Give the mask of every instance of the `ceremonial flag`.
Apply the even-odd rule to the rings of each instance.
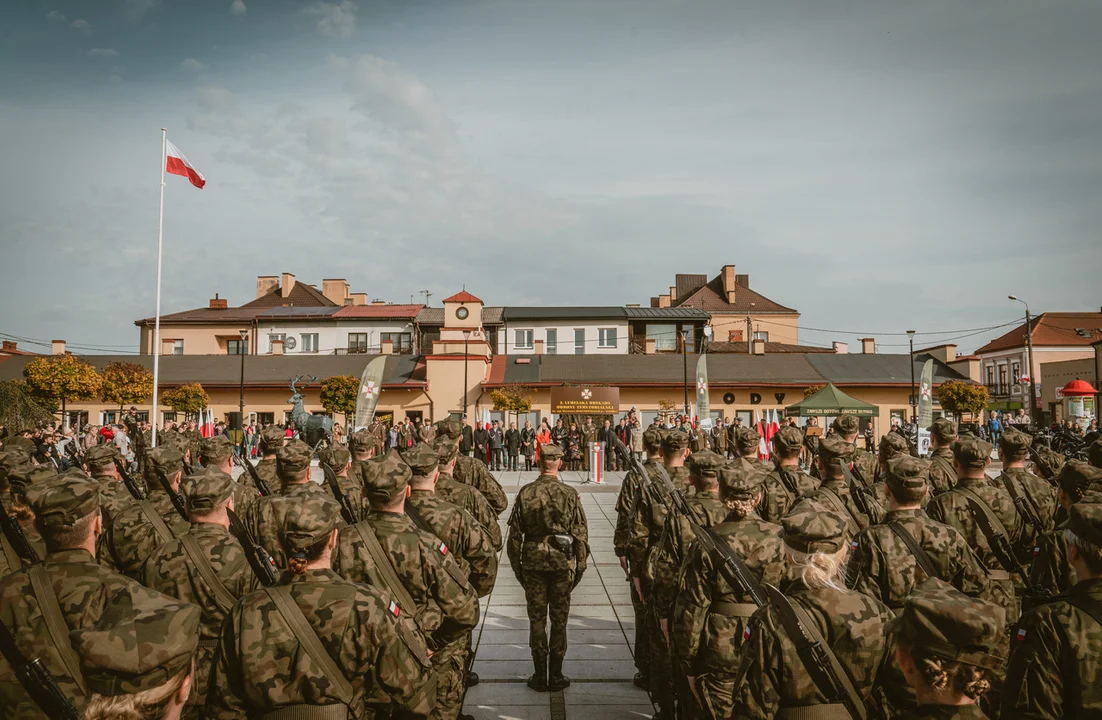
[[[697,413],[700,427],[706,429],[710,429],[712,425],[712,420],[710,406],[707,366],[707,354],[701,354],[698,359],[696,371],[696,387]]]
[[[165,170],[169,173],[187,177],[194,186],[201,189],[205,186],[205,178],[190,163],[179,149],[170,141],[166,141],[166,163]]]
[[[933,416],[932,384],[933,378],[933,362],[931,358],[925,362],[922,370],[918,402],[918,428],[927,428],[932,424]]]
[[[360,429],[367,428],[371,422],[379,400],[386,360],[386,356],[380,356],[368,363],[361,376],[361,381],[357,400],[353,432]]]

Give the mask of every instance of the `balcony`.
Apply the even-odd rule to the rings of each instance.
[[[381,345],[356,345],[342,348],[336,348],[332,354],[337,355],[382,354],[382,349]],[[401,345],[393,347],[393,354],[398,355],[412,355],[414,352],[412,345]]]

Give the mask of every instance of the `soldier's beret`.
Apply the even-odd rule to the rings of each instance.
[[[1102,482],[1102,470],[1082,461],[1068,460],[1061,469],[1057,477],[1057,484],[1068,496],[1074,502],[1078,502],[1092,487]]]
[[[1097,547],[1102,546],[1102,502],[1081,501],[1072,505],[1067,525],[1068,530],[1078,538]],[[1097,498],[1091,497],[1091,501]]]
[[[964,436],[955,441],[952,445],[952,450],[954,457],[961,466],[965,468],[973,469],[986,467],[990,459],[990,455],[993,448],[991,444],[973,436]]]
[[[831,428],[837,433],[843,436],[847,436],[859,432],[860,420],[854,415],[840,415],[833,420]]]
[[[653,453],[660,452],[662,445],[663,433],[658,427],[650,427],[643,432],[643,444],[645,449]]]
[[[111,444],[101,444],[91,448],[84,454],[85,464],[91,469],[96,469],[106,467],[113,466],[115,459],[121,457],[115,445]]]
[[[309,467],[313,454],[310,446],[298,439],[294,439],[276,450],[276,471],[281,476],[294,475]]]
[[[1001,435],[998,440],[999,447],[1009,459],[1018,459],[1026,457],[1032,444],[1033,438],[1028,434],[1009,427]]]
[[[802,431],[795,427],[791,426],[784,426],[772,437],[772,442],[777,451],[783,453],[790,453],[801,449],[804,441],[804,435]]]
[[[260,450],[262,454],[272,454],[285,443],[286,437],[285,430],[275,425],[269,425],[261,430],[259,440]]]
[[[842,459],[848,463],[852,461],[855,451],[855,445],[845,441],[842,436],[835,434],[831,434],[823,437],[819,445],[818,456],[823,462],[826,465],[836,464],[837,460]]]
[[[80,471],[74,469],[26,487],[26,496],[29,504],[35,515],[35,522],[40,529],[59,531],[71,529],[78,521],[98,510],[100,505],[100,492],[99,483]]]
[[[996,604],[964,595],[951,585],[936,578],[928,578],[918,586],[905,598],[902,612],[888,623],[887,630],[926,653],[945,660],[963,663],[997,672],[1002,669],[1003,661],[1000,651],[1005,625],[1005,610]]]
[[[563,451],[561,447],[553,443],[542,445],[538,448],[540,459],[554,460],[559,459],[563,456]]]
[[[890,432],[883,436],[880,443],[879,456],[882,460],[887,461],[892,459],[901,455],[909,454],[909,446],[906,439],[897,433]]]
[[[1088,448],[1088,456],[1090,464],[1095,467],[1102,468],[1102,438],[1101,438],[1094,441]]]
[[[129,583],[126,588],[112,597],[105,608],[103,614],[94,625],[74,631],[70,636],[81,663],[88,689],[103,696],[129,695],[158,688],[190,668],[198,646],[201,609],[196,605],[148,590],[134,583]]]
[[[231,476],[216,468],[208,467],[187,478],[186,503],[188,511],[209,511],[226,501],[234,492],[234,483]]]
[[[224,435],[217,435],[212,437],[203,439],[200,444],[200,454],[205,464],[209,464],[221,462],[233,454],[233,446],[229,438]]]
[[[349,439],[349,447],[352,452],[363,452],[374,448],[377,440],[375,435],[365,428],[358,430],[351,435]]]
[[[663,451],[674,452],[688,447],[689,443],[689,435],[679,430],[673,429],[666,432],[662,440],[662,447]]]
[[[379,458],[369,460],[364,463],[364,479],[365,493],[370,501],[378,503],[386,503],[394,499],[406,489],[412,476],[411,468],[406,464],[396,452],[392,451]]]
[[[438,421],[435,425],[438,434],[446,436],[454,440],[462,437],[463,424],[457,419],[451,417]]]
[[[416,474],[423,476],[429,475],[439,464],[436,451],[426,443],[422,442],[417,444],[405,452],[404,460]]]
[[[928,486],[929,478],[929,462],[905,454],[887,461],[887,472],[884,478],[885,483],[893,492],[900,491],[912,491],[921,489]]]
[[[146,451],[146,457],[152,467],[169,477],[178,472],[182,472],[184,468],[183,463],[183,455],[180,451],[173,447],[165,445],[156,448],[152,448]]]
[[[319,449],[317,454],[320,462],[324,464],[338,472],[346,467],[349,463],[351,458],[351,454],[346,446],[338,444]]]
[[[42,482],[58,474],[52,465],[37,465],[27,462],[11,469],[8,474],[8,480],[12,492],[25,494],[28,487]]]
[[[813,502],[805,500],[800,502],[782,519],[783,537],[785,544],[794,550],[803,553],[823,552],[829,554],[837,553],[845,546],[848,529],[847,519],[836,512]]]
[[[734,433],[734,440],[739,455],[747,455],[759,449],[762,437],[755,429],[745,426],[739,426]]]
[[[703,478],[718,478],[719,469],[723,467],[726,463],[726,459],[722,456],[709,450],[701,450],[690,455],[686,462],[686,465],[691,475]]]
[[[756,467],[739,457],[733,462],[722,467],[718,470],[719,491],[722,499],[745,500],[753,500],[761,490],[767,476],[763,469]]]
[[[449,437],[438,437],[433,444],[433,450],[436,455],[438,465],[442,466],[447,464],[457,457],[458,453],[458,449],[454,440]]]
[[[940,443],[945,444],[950,443],[957,438],[957,430],[955,424],[951,420],[944,418],[937,418],[927,429],[933,438],[937,439]]]

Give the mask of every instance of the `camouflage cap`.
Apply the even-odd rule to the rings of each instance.
[[[1102,503],[1090,501],[1091,502],[1077,502],[1071,507],[1067,524],[1067,529],[1078,538],[1097,547],[1102,546]]]
[[[884,477],[885,484],[894,492],[919,490],[928,486],[930,469],[927,461],[907,455],[902,455],[887,462],[887,472]]]
[[[341,521],[341,511],[340,504],[329,496],[322,493],[309,493],[302,496],[300,501],[290,506],[284,517],[283,524],[280,535],[282,545],[289,555],[312,547],[328,537]]]
[[[839,552],[846,545],[848,526],[847,519],[829,508],[805,500],[799,503],[782,519],[783,539],[786,545],[796,551],[803,553],[822,552],[832,554]]]
[[[27,462],[9,470],[8,479],[12,493],[20,493],[25,495],[28,487],[42,482],[58,474],[52,465],[37,465]]]
[[[686,465],[691,475],[703,478],[718,478],[718,472],[726,463],[726,459],[722,456],[714,452],[707,450],[702,450],[697,452],[692,453],[686,461]]]
[[[1091,465],[1095,467],[1102,468],[1102,438],[1101,438],[1094,441],[1088,448],[1088,458]]]
[[[86,452],[84,457],[86,465],[91,469],[96,469],[113,466],[116,458],[122,459],[115,445],[111,444],[101,444],[91,448]]]
[[[438,462],[436,451],[426,443],[421,442],[406,451],[404,459],[416,475],[426,476],[436,469]]]
[[[311,447],[301,440],[293,439],[285,445],[276,450],[276,466],[277,474],[283,477],[299,473],[309,468],[313,453]]]
[[[188,511],[197,511],[201,513],[212,510],[225,501],[234,493],[234,483],[231,476],[216,468],[208,467],[195,474],[188,477],[186,497],[186,503]]]
[[[799,429],[792,426],[784,426],[772,437],[772,443],[778,452],[783,453],[791,453],[802,449],[804,441],[804,433]]]
[[[1032,444],[1033,439],[1031,435],[1012,428],[1008,428],[999,436],[998,443],[999,448],[1008,459],[1015,460],[1027,457],[1029,453],[1029,449]]]
[[[665,452],[675,452],[679,450],[687,448],[689,444],[689,437],[686,433],[676,429],[672,429],[665,433],[662,439],[662,450]]]
[[[739,426],[734,433],[734,440],[739,455],[746,455],[758,451],[762,437],[754,428],[746,426]]]
[[[879,453],[880,458],[887,461],[900,456],[909,454],[910,449],[907,441],[902,435],[893,432],[889,432],[881,438]]]
[[[1041,446],[1036,449],[1036,457],[1033,464],[1038,465],[1038,469],[1042,468],[1052,475],[1055,476],[1059,474],[1065,463],[1066,459],[1063,455],[1043,446]]]
[[[25,448],[19,445],[9,448],[6,445],[4,450],[0,451],[0,471],[12,468],[28,461],[32,454]]]
[[[957,429],[953,421],[945,418],[937,418],[927,429],[931,435],[941,443],[946,444],[953,442],[958,437]]]
[[[18,434],[7,438],[2,441],[4,450],[12,450],[21,449],[29,455],[33,454],[37,449],[35,442],[31,439]]]
[[[457,419],[451,417],[438,421],[435,425],[438,435],[445,436],[453,440],[460,438],[462,436],[463,426],[462,422]]]
[[[722,499],[745,500],[753,500],[758,494],[764,485],[767,474],[760,468],[740,458],[735,461],[720,468],[718,474],[720,495]]]
[[[146,451],[146,456],[149,461],[150,465],[158,471],[163,472],[167,477],[171,478],[173,474],[184,471],[183,459],[183,455],[180,451],[173,447],[167,446],[161,446],[156,448],[152,448]]]
[[[91,626],[73,631],[70,636],[80,661],[89,690],[104,696],[113,696],[133,694],[161,687],[181,673],[190,669],[198,645],[201,610],[197,605],[179,601],[167,595],[152,592],[131,582],[120,592],[112,596],[98,621]]]
[[[71,470],[27,487],[26,494],[28,502],[35,515],[35,521],[40,529],[62,531],[70,529],[80,520],[97,511],[100,505],[100,492],[99,483],[78,470]]]
[[[1068,460],[1061,469],[1056,479],[1058,485],[1068,496],[1074,502],[1078,502],[1092,487],[1102,482],[1102,470],[1082,461]]]
[[[837,459],[842,459],[848,462],[852,461],[855,451],[855,445],[844,440],[844,438],[836,434],[823,436],[819,444],[818,457],[828,466],[836,463]]]
[[[857,433],[860,427],[860,421],[855,415],[840,415],[834,419],[830,428],[840,435],[845,436],[851,435]]]
[[[355,452],[364,452],[375,447],[376,441],[376,436],[365,428],[356,431],[350,436],[348,444],[350,451]]]
[[[401,458],[396,451],[392,451],[379,458],[369,460],[365,462],[364,479],[365,493],[369,500],[376,503],[388,503],[405,491],[409,484],[412,474],[412,470]]]
[[[953,443],[951,448],[955,459],[964,468],[971,469],[984,468],[990,459],[990,455],[993,448],[991,444],[973,436],[968,435],[960,438]]]
[[[663,437],[663,433],[659,427],[650,427],[643,431],[643,444],[645,449],[653,454],[661,451]]]
[[[549,444],[541,445],[538,449],[541,460],[546,459],[550,460],[561,459],[564,453],[562,449],[559,445],[552,443]]]
[[[324,464],[338,472],[347,467],[351,459],[351,453],[345,445],[335,444],[331,446],[319,449],[317,453],[320,463]]]
[[[163,433],[164,442],[178,450],[183,455],[187,455],[191,446],[190,441],[186,436],[176,432]]]
[[[450,437],[437,437],[433,445],[433,450],[436,455],[438,465],[443,466],[450,462],[458,456],[458,449],[454,441]]]
[[[936,578],[928,578],[914,589],[905,599],[902,612],[887,623],[887,632],[896,634],[924,652],[945,660],[963,663],[997,672],[1003,667],[1003,658],[1000,651],[1005,629],[1005,610],[996,604],[964,595],[951,585]]]
[[[214,464],[222,462],[233,454],[233,446],[229,438],[224,435],[217,435],[212,437],[203,439],[200,444],[200,448],[199,453],[204,464]]]
[[[261,430],[259,437],[259,446],[262,454],[273,454],[283,445],[286,438],[286,433],[284,429],[274,425],[269,425]]]

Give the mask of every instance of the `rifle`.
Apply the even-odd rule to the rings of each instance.
[[[326,463],[321,463],[326,482],[334,496],[341,506],[341,514],[347,524],[352,525],[358,522],[357,514],[350,500],[341,488],[337,479],[335,472]]]
[[[115,466],[124,484],[134,499],[140,501],[145,499],[145,493],[132,477],[127,471],[120,458],[116,457],[114,461]]]
[[[257,489],[261,496],[269,496],[273,493],[266,482],[258,473],[253,464],[246,459],[235,455],[234,462],[245,469],[253,481]]]
[[[36,552],[30,544],[22,527],[16,518],[9,514],[1,501],[0,503],[0,530],[17,555],[28,564],[34,564],[40,562]],[[11,572],[20,568],[10,568]]]
[[[251,569],[255,575],[266,588],[275,585],[279,579],[279,574],[274,560],[264,548],[255,542],[242,522],[233,510],[227,509],[227,513],[229,520],[229,531],[237,540],[244,550]]]
[[[1031,443],[1028,449],[1032,461],[1035,468],[1037,468],[1043,478],[1047,481],[1054,487],[1058,487],[1054,474],[1047,464],[1043,462],[1037,450],[1036,450]]]
[[[163,489],[167,493],[174,508],[179,515],[185,520],[190,522],[185,500],[183,495],[173,488],[164,471],[158,467],[154,466],[155,473]]]
[[[40,658],[30,659],[19,649],[11,632],[5,624],[0,623],[0,652],[13,670],[19,683],[34,702],[47,717],[63,720],[80,720],[81,714],[73,703],[63,694],[56,681]]]
[[[973,518],[977,523],[998,563],[1009,573],[1016,574],[1021,578],[1025,593],[1035,593],[1035,588],[1030,575],[1017,560],[1005,528],[984,501],[967,488],[958,488],[966,498]]]
[[[844,460],[839,459],[838,463],[849,486],[850,490],[850,494],[857,506],[858,510],[868,518],[872,518],[864,491],[866,487],[863,482],[857,480],[854,473]]]

